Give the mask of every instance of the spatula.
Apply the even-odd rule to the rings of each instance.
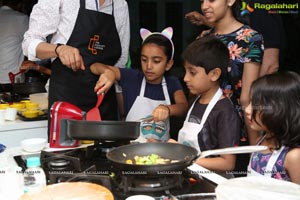
[[[102,102],[104,97],[104,93],[100,93],[102,94],[98,95],[98,99],[95,107],[90,110],[86,113],[86,120],[89,121],[101,121],[101,116],[98,108]]]

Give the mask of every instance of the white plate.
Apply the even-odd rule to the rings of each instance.
[[[125,199],[128,200],[154,200],[156,199],[152,197],[147,195],[135,195],[131,196]]]

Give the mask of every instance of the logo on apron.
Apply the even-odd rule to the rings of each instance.
[[[98,53],[97,49],[98,50],[99,50],[103,51],[105,47],[105,45],[101,44],[100,45],[99,39],[100,41],[100,36],[98,35],[94,35],[94,37],[89,39],[91,40],[90,41],[88,46],[88,50],[90,50],[92,54],[97,55]]]

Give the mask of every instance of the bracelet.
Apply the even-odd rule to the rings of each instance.
[[[55,51],[55,52],[57,56],[58,58],[59,56],[57,50],[59,46],[64,45],[60,43],[57,43],[57,44],[54,51]]]

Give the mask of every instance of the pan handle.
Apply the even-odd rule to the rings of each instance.
[[[267,146],[263,146],[253,145],[254,146],[249,145],[247,146],[229,147],[225,148],[209,150],[198,153],[198,155],[194,157],[196,158],[191,159],[190,164],[190,165],[194,163],[197,159],[202,158],[213,155],[233,154],[251,153],[255,152],[260,151],[266,150],[268,148]]]
[[[195,163],[194,163],[186,168],[188,168],[190,170],[195,174],[197,174],[200,178],[201,176],[211,181],[216,184],[219,184],[229,180],[215,173],[214,172],[207,169]]]
[[[210,150],[205,151],[201,152],[200,158],[206,157],[212,155],[230,154],[252,153],[259,151],[265,150],[269,147],[265,146],[260,146],[254,145],[252,146],[251,145],[247,146],[231,147],[226,148]]]

